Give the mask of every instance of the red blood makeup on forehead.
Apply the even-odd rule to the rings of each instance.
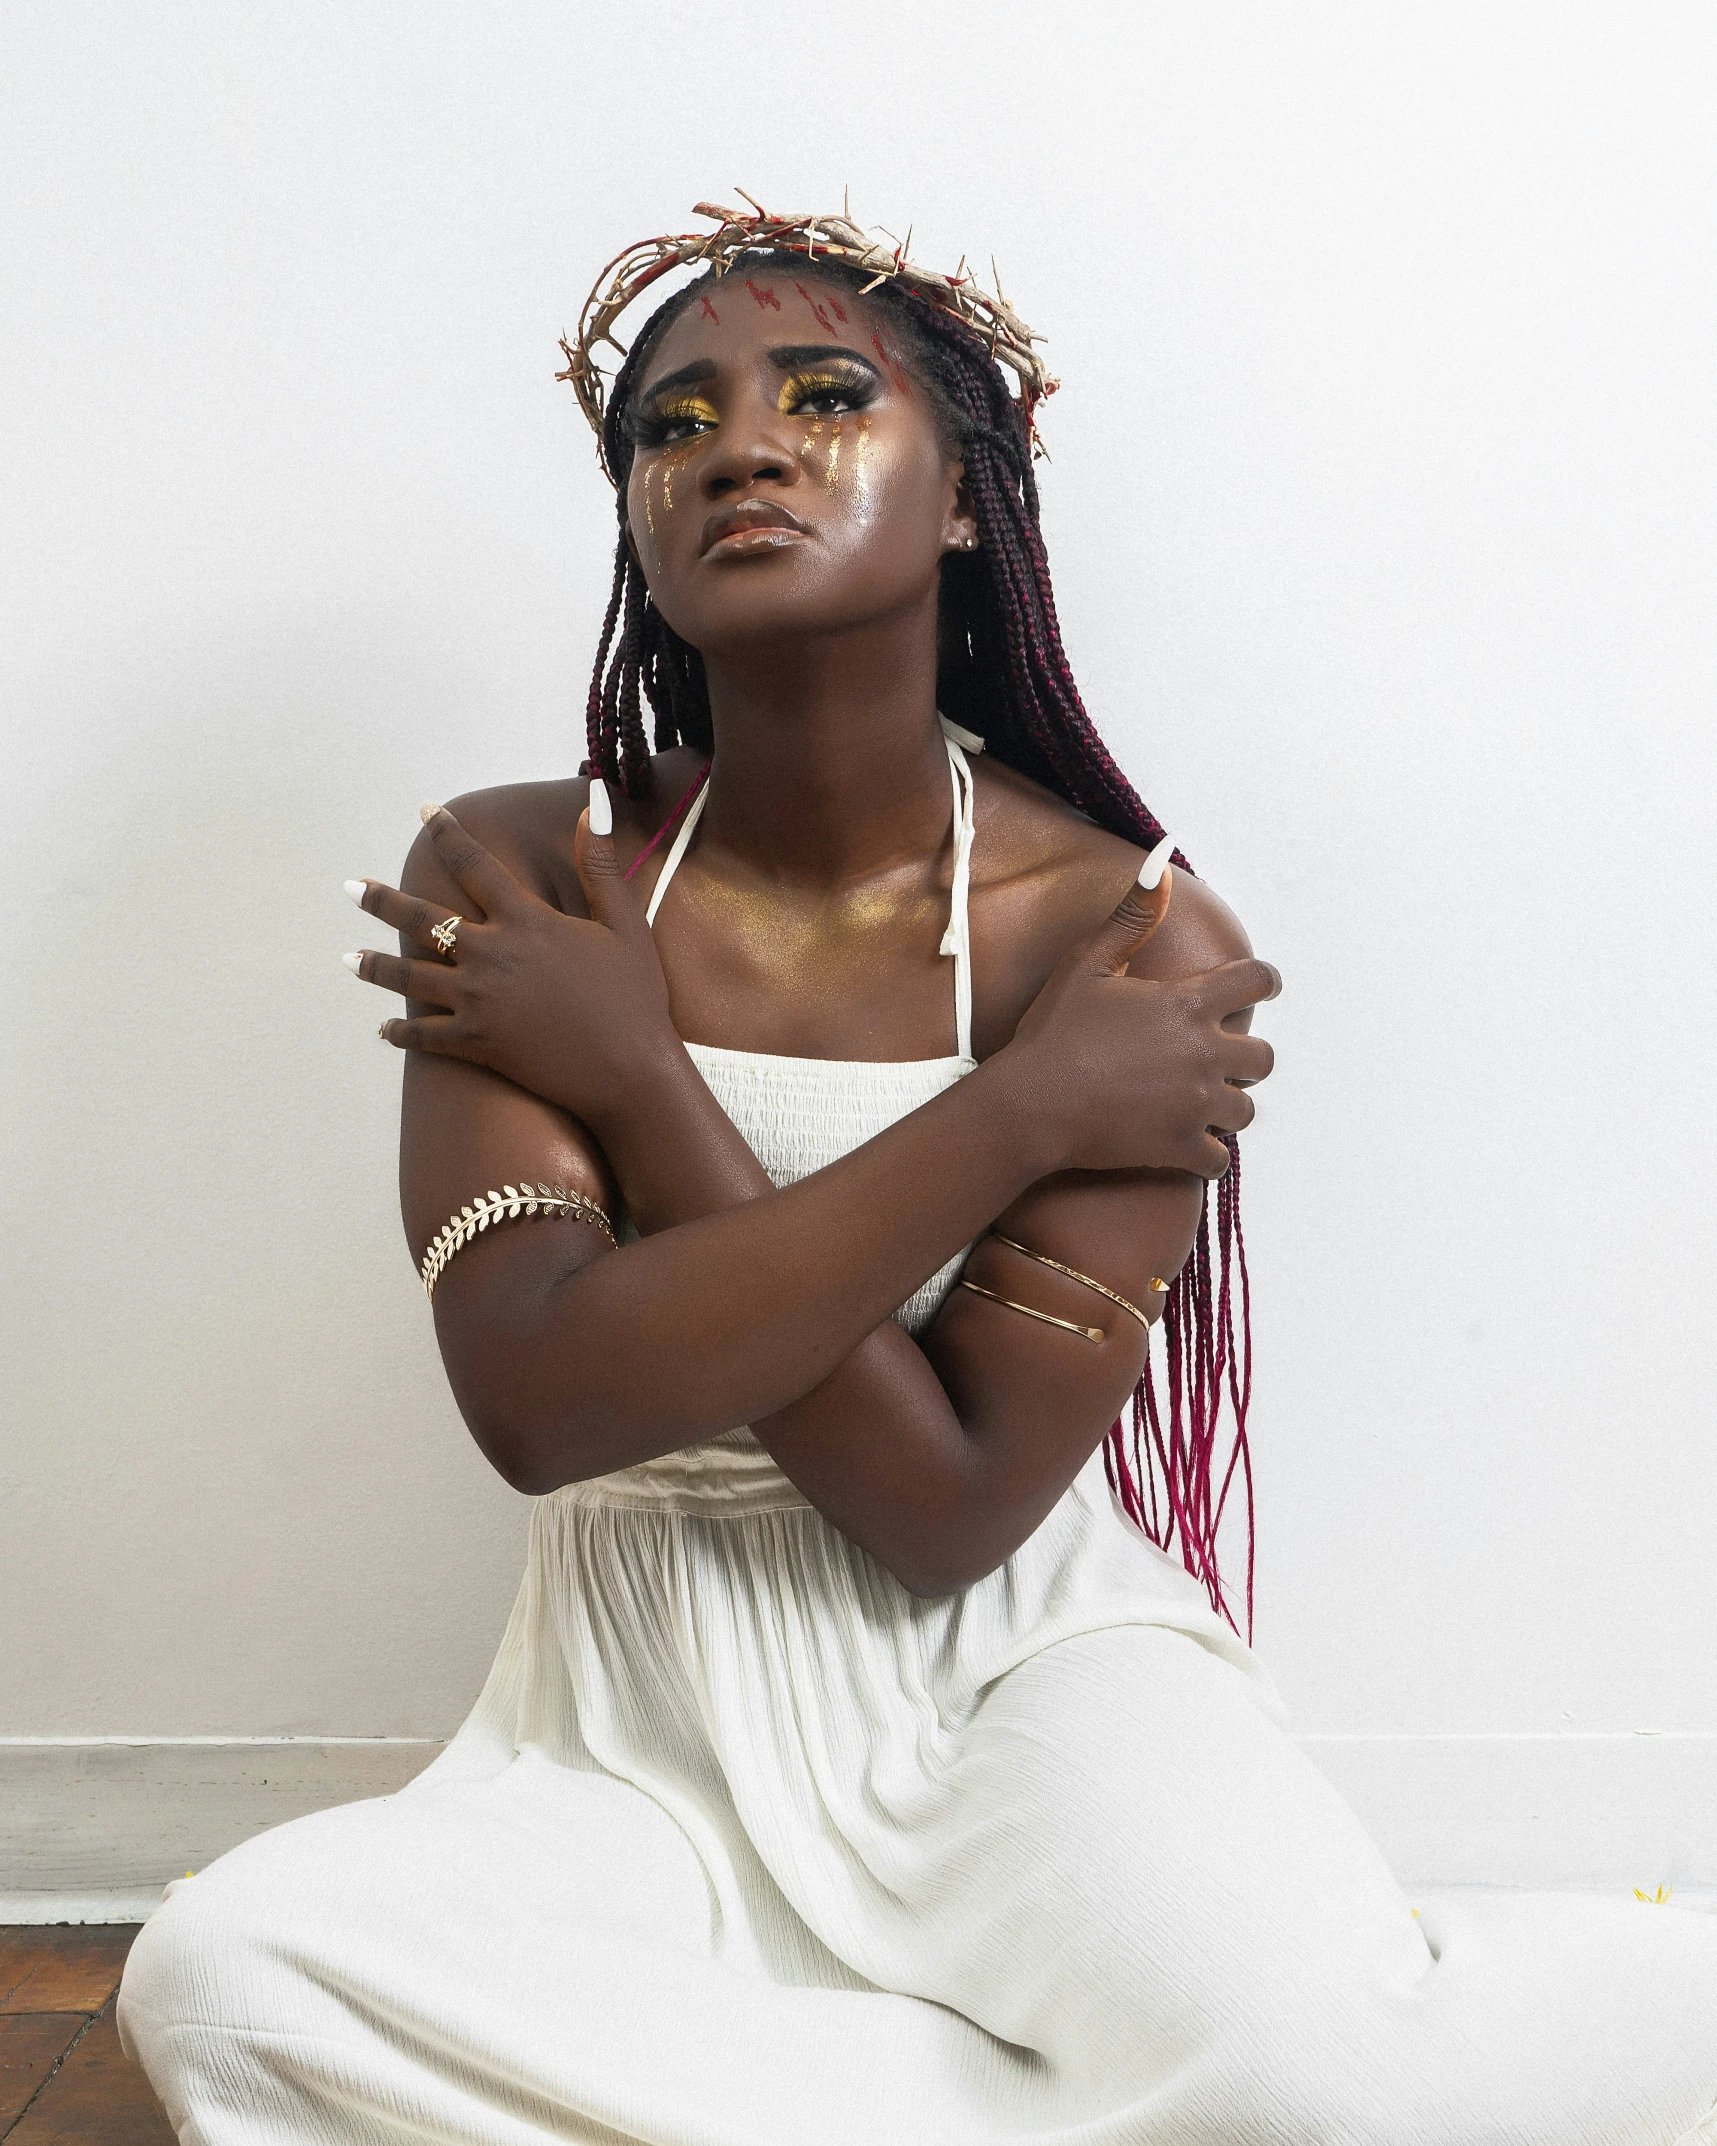
[[[715,322],[719,325],[719,316],[710,299],[706,294],[701,296],[701,310],[700,317],[706,317]]]
[[[892,382],[898,391],[908,396],[912,394],[911,384],[895,353],[883,340],[880,334],[873,332],[871,338],[873,346]]]
[[[827,305],[814,297],[804,284],[796,281],[794,287],[812,311],[820,326],[831,335],[835,332],[833,322],[830,317],[830,308],[843,322],[847,317],[832,296],[828,298]]]
[[[760,308],[765,307],[779,311],[780,306],[772,287],[760,287],[748,277],[745,283],[745,288],[753,297]]]

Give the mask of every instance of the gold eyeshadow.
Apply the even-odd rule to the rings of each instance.
[[[636,446],[650,449],[687,444],[681,440],[671,440],[666,436],[677,425],[688,423],[713,428],[719,421],[719,413],[707,397],[681,390],[668,392],[629,416],[628,427]]]
[[[718,414],[713,405],[706,397],[674,393],[651,406],[649,416],[658,422],[669,423],[682,421],[712,424],[718,423]]]
[[[861,408],[875,397],[876,381],[867,369],[856,366],[834,366],[796,372],[785,380],[779,393],[777,408],[783,414],[791,414],[804,402],[818,396],[839,396],[847,399],[854,409]],[[828,412],[827,417],[838,418],[851,412]]]

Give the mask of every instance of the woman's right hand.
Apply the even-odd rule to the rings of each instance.
[[[1134,884],[1105,923],[1060,960],[1021,1019],[1008,1049],[1030,1068],[1033,1091],[1056,1120],[1065,1140],[1064,1167],[1097,1171],[1149,1167],[1219,1179],[1231,1163],[1225,1138],[1248,1127],[1256,1112],[1246,1088],[1269,1076],[1274,1055],[1268,1042],[1224,1025],[1237,1015],[1280,994],[1281,978],[1273,966],[1253,958],[1238,959],[1190,977],[1164,981],[1129,976],[1128,961],[1157,928],[1168,908],[1171,875],[1166,870],[1158,887],[1149,893]]]
[[[642,903],[617,867],[607,798],[593,781],[590,796],[604,824],[598,833],[584,812],[575,831],[575,863],[590,915],[571,917],[528,889],[443,807],[424,807],[426,837],[440,865],[460,890],[466,913],[451,917],[445,907],[375,881],[363,882],[361,907],[427,948],[439,926],[453,925],[453,942],[438,955],[420,959],[369,951],[347,958],[362,980],[436,1010],[384,1021],[381,1034],[397,1048],[456,1058],[487,1069],[577,1117],[601,1136],[610,1118],[633,1107],[665,1064],[684,1058],[671,1018],[668,991]]]

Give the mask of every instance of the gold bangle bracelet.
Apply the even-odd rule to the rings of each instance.
[[[492,1223],[540,1213],[549,1217],[571,1217],[590,1224],[614,1243],[614,1232],[609,1217],[597,1204],[581,1194],[561,1186],[521,1184],[491,1191],[455,1213],[432,1240],[419,1267],[426,1293],[431,1300],[442,1271],[454,1255]]]
[[[1091,1276],[1035,1251],[993,1229],[989,1234],[996,1240],[1037,1262],[1083,1284],[1121,1308],[1149,1332],[1151,1323],[1140,1309],[1124,1297]],[[1166,1293],[1168,1284],[1153,1276],[1151,1286],[1154,1292]]]
[[[1079,1325],[1001,1296],[997,1293],[962,1277],[958,1286],[1005,1307],[1021,1313],[1028,1317],[1076,1335],[1090,1343],[1100,1343],[1106,1338],[1104,1329]]]

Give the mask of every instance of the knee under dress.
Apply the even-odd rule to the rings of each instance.
[[[1505,1895],[1411,1909],[1354,1816],[1291,1740],[1265,1673],[1184,1572],[1118,1515],[1096,1455],[1033,1536],[993,1575],[949,1599],[917,1600],[803,1499],[746,1429],[539,1500],[520,1594],[483,1693],[449,1749],[404,1792],[282,1825],[174,1886],[131,1952],[119,2019],[187,2146],[544,2146],[1660,2146],[1717,2139],[1717,1917],[1625,1901]],[[705,1079],[779,1184],[825,1166],[971,1070],[965,896],[971,837],[970,769],[950,737],[957,846],[952,922],[958,1054],[912,1063],[828,1062],[688,1046]],[[899,1314],[921,1331],[957,1273],[954,1261]],[[668,856],[651,915],[692,835],[694,808]]]

